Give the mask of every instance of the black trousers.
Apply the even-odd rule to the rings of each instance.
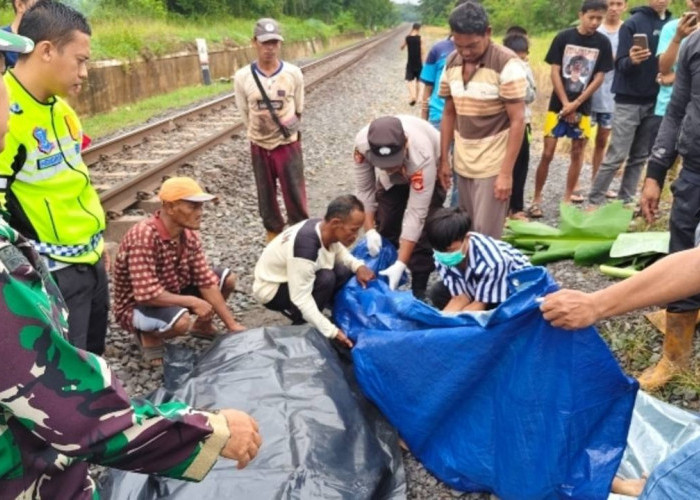
[[[75,264],[52,273],[66,303],[69,313],[68,321],[69,327],[68,337],[71,344],[81,349],[100,355],[104,354],[108,320],[109,302],[108,281],[104,263],[104,256],[95,265]]]
[[[512,213],[520,212],[524,210],[524,191],[529,167],[530,153],[530,145],[529,141],[530,129],[530,124],[527,124],[522,144],[512,172],[513,180],[512,191],[509,208]]]
[[[333,270],[326,269],[322,269],[316,272],[312,293],[314,301],[320,311],[332,305],[333,298],[337,292],[353,275],[352,271],[344,265],[336,265]],[[292,324],[303,324],[305,321],[300,311],[292,302],[290,298],[288,283],[284,283],[279,286],[278,290],[273,299],[264,305],[268,309],[280,312],[292,320]]]
[[[378,232],[398,248],[404,213],[406,209],[410,192],[410,184],[394,185],[388,190],[378,189],[377,194],[378,207],[375,216],[378,227]],[[424,227],[407,266],[412,275],[412,289],[415,295],[422,297],[425,292],[429,276],[434,269],[433,251],[428,241],[426,231]],[[446,193],[440,184],[436,184],[431,201],[428,217],[436,210],[442,206],[445,200]]]
[[[682,168],[678,177],[671,186],[673,200],[669,225],[670,237],[669,249],[671,253],[694,248],[695,244],[694,240],[695,230],[700,222],[700,173],[695,172]],[[668,304],[667,310],[675,313],[696,310],[700,309],[700,294]]]

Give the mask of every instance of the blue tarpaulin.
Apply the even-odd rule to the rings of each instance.
[[[537,299],[558,288],[545,269],[536,266],[513,274],[508,278],[512,293],[508,300],[492,311],[474,314],[444,315],[405,292],[391,292],[383,281],[375,280],[364,291],[353,278],[336,298],[334,316],[338,326],[357,342],[352,353],[357,377],[363,391],[395,426],[414,455],[436,476],[460,491],[491,491],[502,499],[605,499],[623,454],[638,383],[624,374],[594,327],[572,332],[554,328],[542,318]],[[391,263],[396,253],[386,245],[376,260],[368,257],[363,242],[353,251],[376,271]]]

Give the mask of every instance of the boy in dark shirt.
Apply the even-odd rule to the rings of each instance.
[[[408,54],[405,77],[408,86],[410,99],[408,103],[412,106],[415,105],[418,95],[418,88],[419,80],[422,69],[422,43],[420,33],[420,23],[413,23],[411,31],[402,44],[401,49],[407,48]]]
[[[542,199],[542,191],[547,177],[549,166],[554,154],[558,138],[565,137],[572,139],[571,158],[563,201],[568,202],[580,202],[584,199],[573,195],[582,165],[584,148],[591,131],[590,119],[591,107],[590,98],[603,82],[605,72],[614,68],[610,41],[602,34],[597,31],[607,11],[607,2],[603,0],[584,0],[579,13],[579,23],[577,27],[564,30],[558,33],[552,43],[545,59],[551,67],[551,76],[554,88],[550,101],[545,122],[544,150],[536,174],[534,199],[528,213],[532,217],[542,217],[540,206]]]

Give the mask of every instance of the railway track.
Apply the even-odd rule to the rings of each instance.
[[[149,197],[161,183],[163,178],[202,153],[244,131],[244,126],[234,105],[234,94],[231,93],[171,117],[144,126],[89,148],[83,154],[84,160],[88,164],[93,184],[98,189],[103,206],[112,217],[118,216],[141,199]],[[307,92],[359,61],[371,50],[394,35],[397,31],[392,31],[363,41],[302,66]]]

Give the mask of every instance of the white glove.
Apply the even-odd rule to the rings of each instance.
[[[392,291],[396,289],[403,274],[406,269],[406,264],[399,260],[396,260],[393,264],[384,270],[379,272],[379,274],[387,277],[389,286]]]
[[[382,247],[382,238],[380,234],[374,229],[370,229],[365,235],[367,246],[370,256],[375,257],[377,256]]]

